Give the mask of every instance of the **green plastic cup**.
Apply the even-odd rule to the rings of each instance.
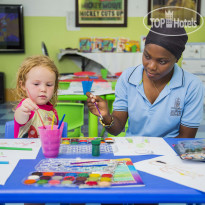
[[[101,74],[103,79],[106,79],[107,78],[108,70],[106,69],[101,69]]]

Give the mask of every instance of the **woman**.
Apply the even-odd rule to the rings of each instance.
[[[116,98],[113,107],[113,111],[110,115],[106,101],[98,96],[94,96],[90,93],[87,93],[88,99],[88,108],[95,115],[100,116],[96,108],[95,104],[97,105],[103,118],[100,120],[109,133],[117,136],[123,129],[128,118],[128,129],[125,136],[141,135],[139,136],[162,137],[194,138],[201,121],[203,113],[203,86],[201,81],[194,75],[183,70],[176,64],[180,58],[185,48],[188,37],[184,28],[174,27],[174,22],[172,22],[172,28],[167,28],[165,24],[157,25],[153,25],[146,38],[145,47],[143,54],[143,64],[136,67],[129,68],[125,70],[118,80],[115,91]]]

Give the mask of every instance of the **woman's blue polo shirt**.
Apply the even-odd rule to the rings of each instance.
[[[176,137],[179,133],[180,124],[181,125],[192,128],[198,128],[203,117],[203,101],[204,97],[203,92],[203,85],[198,77],[181,69],[177,64],[175,64],[173,76],[168,84],[164,88],[153,104],[150,103],[145,94],[142,79],[143,69],[143,65],[129,68],[125,71],[122,74],[118,80],[115,92],[116,98],[113,106],[113,110],[118,111],[124,111],[128,112],[128,129],[125,136],[131,136],[136,135],[140,136],[161,137]]]

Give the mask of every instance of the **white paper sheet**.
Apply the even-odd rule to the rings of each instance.
[[[15,168],[19,160],[20,159],[14,156],[11,158],[12,157],[7,157],[1,153],[1,150],[0,152],[0,161],[7,161],[10,163],[8,164],[0,164],[0,185],[4,185],[11,174]]]
[[[0,147],[7,147],[26,148],[32,148],[32,151],[20,150],[10,150],[0,149],[0,161],[7,161],[10,163],[8,164],[0,164],[0,185],[4,185],[6,182],[6,181],[11,174],[15,168],[17,164],[20,159],[35,159],[38,153],[41,146],[41,143],[39,138],[37,139],[0,139]]]
[[[120,137],[116,137],[114,138],[115,142],[116,143],[112,144],[113,151],[115,156],[119,156],[136,155],[146,155],[150,154],[159,155],[176,155],[175,151],[165,142],[163,138],[153,137],[146,137],[138,136],[134,136],[132,137],[126,137],[124,138]]]
[[[205,192],[205,163],[201,162],[195,162],[186,160],[182,160],[180,157],[176,156],[160,156],[162,157],[157,157],[153,159],[145,160],[140,162],[134,163],[135,169],[140,170],[156,176],[161,177],[180,184],[199,190]]]
[[[95,95],[102,95],[115,93],[114,89],[113,91],[112,88],[112,83],[110,82],[93,82],[92,89],[91,87],[91,92]],[[69,88],[66,90],[58,90],[58,95],[84,95],[83,91],[82,84],[81,82],[71,82]]]
[[[41,146],[41,142],[39,138],[35,139],[0,139],[0,147],[9,147],[26,148],[32,148],[32,151],[18,150],[8,150],[0,149],[0,159],[1,157],[1,153],[3,153],[3,155],[7,157],[18,156],[19,159],[35,159],[38,153]]]

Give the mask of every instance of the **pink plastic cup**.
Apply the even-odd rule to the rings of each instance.
[[[39,127],[38,128],[41,141],[42,148],[44,156],[47,158],[55,158],[58,156],[59,152],[60,145],[62,132],[63,130],[63,124],[60,129],[56,129],[58,128],[58,125],[54,125],[53,128],[53,130],[51,130],[51,125],[45,125],[46,129],[45,130],[43,126]]]

